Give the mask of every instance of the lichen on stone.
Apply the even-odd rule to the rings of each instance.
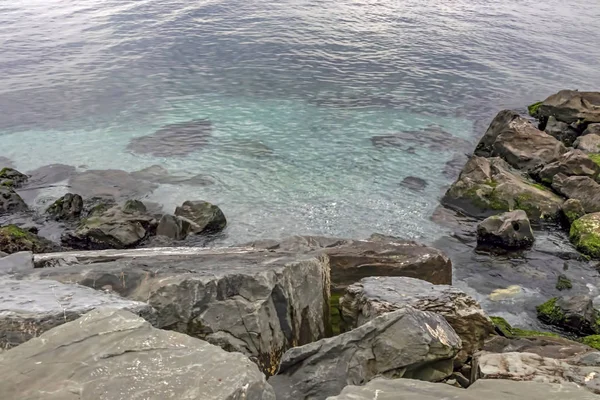
[[[543,101],[539,101],[528,106],[528,112],[531,116],[535,117],[537,116],[537,112],[539,108],[543,103]]]
[[[582,343],[595,349],[600,350],[600,335],[591,335],[581,339]]]
[[[558,298],[555,297],[550,299],[544,303],[536,307],[538,318],[543,321],[547,323],[554,324],[558,324],[563,321],[564,321],[566,317],[563,311],[556,304]]]
[[[589,214],[574,221],[571,226],[569,236],[571,241],[579,251],[593,258],[600,258],[600,220],[597,215]]]

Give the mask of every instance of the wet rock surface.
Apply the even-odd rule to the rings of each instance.
[[[560,328],[577,334],[582,336],[600,333],[600,326],[597,325],[597,320],[600,316],[594,308],[591,297],[584,295],[577,295],[575,296],[564,296],[552,298],[543,304],[537,307],[538,316],[543,322],[560,327]]]
[[[583,92],[572,90],[563,90],[550,96],[537,108],[536,117],[543,118],[554,117],[558,120],[567,123],[596,123],[600,122],[600,92]]]
[[[364,384],[379,375],[397,378],[403,377],[434,381],[441,380],[452,374],[452,359],[461,348],[461,341],[444,319],[437,314],[406,308],[380,316],[352,331],[327,339],[289,350],[283,358],[277,375],[268,379],[278,397],[284,399],[325,399],[329,396],[337,395],[345,386],[355,384]]]
[[[55,201],[45,212],[52,218],[56,220],[71,220],[79,218],[83,211],[84,203],[82,197],[77,194],[68,193]]]
[[[530,247],[534,241],[534,235],[527,215],[523,210],[519,210],[488,217],[477,226],[477,241],[479,246],[493,247],[497,247],[511,250]]]
[[[167,125],[150,135],[132,139],[128,145],[128,149],[137,154],[149,154],[158,157],[177,157],[186,156],[200,148],[207,145],[212,132],[212,125],[210,121],[205,119],[200,119]]]
[[[18,212],[27,211],[28,207],[21,197],[10,187],[4,186],[0,186],[0,215],[2,214]]]
[[[119,201],[130,199],[141,198],[151,192],[156,188],[156,184],[147,181],[135,179],[130,173],[120,170],[112,170],[89,170],[75,175],[69,179],[70,190],[81,195],[85,198],[100,197],[117,199],[115,200]]]
[[[18,171],[14,169],[5,167],[0,170],[0,186],[16,188],[23,186],[29,179],[27,175],[23,174]]]
[[[34,253],[41,253],[57,251],[61,248],[58,245],[25,229],[20,228],[14,225],[7,225],[0,228],[0,251],[10,254],[23,251],[30,251]]]
[[[62,400],[89,399],[124,399],[143,398],[153,400],[171,398],[197,400],[222,400],[226,399],[275,400],[273,392],[256,366],[240,354],[227,352],[206,342],[179,333],[155,329],[146,321],[129,312],[110,309],[91,311],[79,319],[50,330],[41,336],[0,355],[0,373],[4,377],[0,383],[0,390],[4,400],[14,400],[26,398],[40,398]]]
[[[192,222],[190,225],[190,231],[197,234],[206,233],[213,233],[221,231],[226,227],[227,223],[225,216],[219,207],[208,202],[204,201],[187,201],[175,209],[175,216],[184,218]]]
[[[569,237],[571,241],[578,250],[587,255],[596,259],[600,259],[600,213],[591,213],[583,216],[575,220],[571,225]]]

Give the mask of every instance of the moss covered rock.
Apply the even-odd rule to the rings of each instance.
[[[600,350],[600,335],[591,335],[581,339],[582,343],[595,349]]]
[[[595,213],[591,214],[588,214],[574,221],[571,226],[569,236],[570,240],[579,251],[595,259],[600,259],[600,213]]]
[[[204,233],[214,233],[222,231],[227,226],[227,221],[225,216],[219,207],[208,202],[204,201],[187,201],[175,209],[175,215],[177,216],[186,218],[194,223],[192,232],[197,234]]]
[[[0,186],[3,186],[17,188],[23,185],[28,180],[28,176],[12,168],[2,168],[0,171]]]
[[[20,228],[14,225],[8,225],[6,226],[0,227],[0,251],[10,254],[22,251],[30,251],[34,253],[42,253],[56,251],[58,250],[58,246],[48,240],[26,230]]]
[[[539,108],[543,102],[541,101],[539,101],[528,106],[528,113],[533,117],[537,117],[537,112]]]
[[[585,214],[585,210],[583,206],[579,200],[575,199],[569,199],[562,205],[562,210],[565,222],[570,225],[576,220],[584,216]]]
[[[47,209],[46,213],[50,215],[53,219],[60,220],[70,220],[75,219],[80,217],[83,210],[83,200],[81,196],[76,194],[68,193],[57,200]]]
[[[28,209],[27,205],[19,195],[10,187],[4,186],[0,186],[0,214],[10,213],[24,211]]]
[[[572,288],[572,284],[571,281],[564,275],[562,274],[558,276],[556,285],[556,289],[560,291],[567,290]]]
[[[490,318],[493,323],[497,333],[508,338],[519,337],[561,337],[557,334],[552,332],[544,332],[540,331],[528,330],[512,327],[504,318],[491,316]]]
[[[553,325],[565,330],[582,336],[591,334],[600,333],[600,328],[598,324],[599,313],[594,309],[592,299],[588,296],[581,295],[577,296],[555,297],[536,307],[539,319],[548,324]]]

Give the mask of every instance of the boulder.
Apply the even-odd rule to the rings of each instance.
[[[588,214],[576,220],[572,223],[569,234],[569,239],[579,251],[595,259],[600,259],[600,212]]]
[[[33,257],[33,253],[28,251],[23,251],[25,252],[20,252],[9,255],[2,257],[0,254],[0,276],[3,275],[19,273],[24,272],[29,272],[33,271],[34,266]]]
[[[540,179],[545,183],[552,184],[554,176],[560,173],[566,176],[587,176],[595,180],[597,179],[600,172],[600,166],[581,150],[572,150],[563,154],[559,157],[558,161],[548,164],[542,168],[539,174]]]
[[[175,216],[167,214],[164,214],[161,218],[158,224],[156,234],[159,236],[165,236],[171,238],[175,240],[182,240],[186,238],[191,232],[192,234],[195,224],[186,218],[182,217]]]
[[[477,225],[477,243],[481,246],[498,247],[511,250],[525,248],[532,246],[534,241],[534,237],[529,220],[526,213],[521,210],[509,212],[489,217]]]
[[[226,227],[227,223],[225,216],[219,207],[210,203],[203,201],[186,201],[181,206],[176,208],[175,212],[175,216],[186,218],[192,222],[192,232],[196,234],[221,232]]]
[[[593,133],[585,134],[584,136],[580,136],[574,143],[574,148],[581,150],[586,153],[600,153],[600,128],[598,133]],[[599,126],[600,124],[593,124]]]
[[[112,248],[121,249],[134,247],[138,245],[144,240],[155,233],[157,223],[153,216],[147,214],[142,202],[137,201],[129,201],[121,206],[113,206],[107,209],[103,206],[96,206],[87,217],[81,220],[75,231],[66,233],[62,237],[63,244],[73,248],[94,250]]]
[[[472,157],[465,166],[458,179],[445,194],[442,200],[443,204],[471,216],[478,217],[485,217],[495,214],[499,211],[511,211],[517,209],[525,211],[531,220],[536,221],[543,219],[558,219],[560,215],[560,209],[563,202],[561,198],[544,187],[529,181],[511,168],[506,162],[499,158],[492,158]]]
[[[67,194],[55,201],[46,211],[54,220],[71,220],[79,218],[83,210],[83,200],[81,196],[77,194],[67,193]]]
[[[206,119],[197,119],[190,121],[166,125],[150,135],[138,137],[131,140],[127,148],[133,152],[139,154],[149,154],[158,157],[183,157],[207,145],[212,132],[212,123]]]
[[[556,117],[550,116],[547,121],[544,131],[551,136],[552,136],[563,143],[568,147],[572,147],[574,142],[581,133],[577,129],[573,127],[569,124],[556,120]]]
[[[596,333],[600,333],[600,328],[597,321],[599,317],[598,313],[594,308],[592,298],[585,295],[578,295],[576,296],[570,296],[556,297],[549,300],[543,304],[537,307],[538,318],[546,323],[557,326],[567,331],[575,333],[582,336]]]
[[[589,124],[586,128],[583,133],[583,135],[600,135],[600,123],[592,123],[594,124]]]
[[[28,176],[12,168],[2,168],[0,171],[0,186],[8,187],[13,188],[18,188],[28,181]]]
[[[184,248],[140,249],[124,251],[110,250],[95,252],[95,259],[87,252],[47,256],[55,260],[44,265],[63,265],[59,268],[39,268],[27,276],[28,279],[50,279],[62,282],[74,282],[97,289],[109,290],[132,300],[145,302],[157,310],[157,327],[176,331],[206,340],[229,351],[239,351],[249,356],[269,375],[274,373],[284,352],[291,347],[313,342],[325,336],[329,325],[329,266],[325,258],[311,258],[283,252],[272,252],[238,248],[212,249]]]
[[[563,174],[556,174],[553,179],[552,188],[564,196],[570,199],[575,199],[580,201],[586,213],[594,213],[600,211],[600,185],[591,178],[587,176],[567,176]]]
[[[364,386],[348,386],[337,396],[330,397],[326,400],[447,400],[534,400],[596,400],[597,396],[574,384],[554,384],[535,382],[518,382],[506,380],[478,380],[466,390],[446,384],[434,383],[408,379],[395,379],[391,380],[379,378],[368,383]]]
[[[522,125],[528,122],[516,112],[511,110],[503,110],[498,113],[492,121],[481,139],[475,148],[474,155],[481,157],[492,157],[494,143],[499,135],[504,131],[509,129],[513,125]]]
[[[575,199],[569,199],[564,202],[562,208],[562,212],[565,218],[569,225],[570,225],[576,220],[580,218],[585,215],[585,210],[583,206],[579,200]]]
[[[402,309],[382,315],[349,332],[300,347],[294,348],[285,353],[277,375],[268,379],[278,398],[291,400],[300,399],[318,400],[339,394],[346,385],[362,385],[379,375],[391,378],[409,378],[433,381],[440,381],[452,373],[452,359],[462,347],[460,339],[444,319],[439,315],[406,307]]]
[[[600,393],[600,369],[596,367],[585,367],[573,366],[562,360],[542,357],[536,354],[511,352],[499,354],[482,352],[473,360],[473,372],[476,378],[485,379],[502,379],[518,381],[531,381],[548,383],[565,384],[572,382],[584,387],[593,392]]]
[[[6,277],[0,277],[0,348],[4,349],[11,348],[27,341],[54,327],[76,319],[88,312],[99,307],[109,307],[117,309],[125,309],[140,315],[154,323],[156,317],[154,309],[147,304],[122,298],[113,294],[104,293],[83,286],[61,283],[51,280],[17,280]]]
[[[20,196],[10,187],[4,186],[0,186],[0,214],[11,213],[25,211],[29,208]]]
[[[457,358],[461,362],[465,362],[470,356],[483,347],[485,339],[494,331],[493,324],[483,311],[477,301],[459,289],[448,285],[434,285],[428,282],[416,279],[403,277],[373,277],[363,278],[360,282],[349,286],[340,301],[340,305],[343,322],[348,328],[353,329],[383,314],[410,306],[418,310],[434,312],[444,317],[462,341],[462,349]]]
[[[600,122],[600,92],[581,92],[574,90],[563,90],[550,96],[539,105],[535,116],[543,119],[552,116],[558,120],[569,124],[574,123],[596,123]]]
[[[94,399],[142,399],[152,400],[175,399],[204,400],[275,400],[274,395],[263,374],[242,354],[230,353],[203,341],[175,332],[156,329],[143,319],[125,310],[102,309],[89,312],[77,320],[61,325],[22,345],[0,355],[0,391],[4,400],[30,399],[63,400]]]
[[[9,254],[24,251],[30,251],[34,253],[41,253],[57,251],[59,247],[55,244],[46,239],[35,234],[28,230],[23,229],[13,225],[9,225],[0,227],[0,250]]]

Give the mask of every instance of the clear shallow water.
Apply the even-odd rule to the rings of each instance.
[[[201,188],[183,185],[163,185],[146,197],[162,204],[167,212],[186,199],[205,199],[221,205],[230,222],[226,241],[231,243],[260,238],[306,233],[363,237],[375,231],[430,241],[441,235],[443,229],[428,220],[443,189],[452,179],[443,173],[446,162],[469,150],[496,111],[505,107],[521,107],[563,88],[600,89],[600,30],[600,4],[586,1],[456,1],[321,1],[287,0],[271,2],[257,0],[233,1],[29,0],[0,6],[0,155],[12,159],[20,170],[29,170],[56,162],[84,168],[116,168],[133,171],[159,163],[172,173],[203,174],[213,177],[217,184]],[[213,129],[208,144],[182,157],[157,157],[135,154],[126,149],[132,138],[151,134],[166,125],[202,118],[210,119]],[[400,132],[410,132],[402,147],[375,148],[370,138]],[[425,128],[433,124],[455,138],[441,145],[424,146]],[[429,185],[419,194],[399,185],[407,175],[426,179]],[[263,145],[273,150],[264,155]]]

